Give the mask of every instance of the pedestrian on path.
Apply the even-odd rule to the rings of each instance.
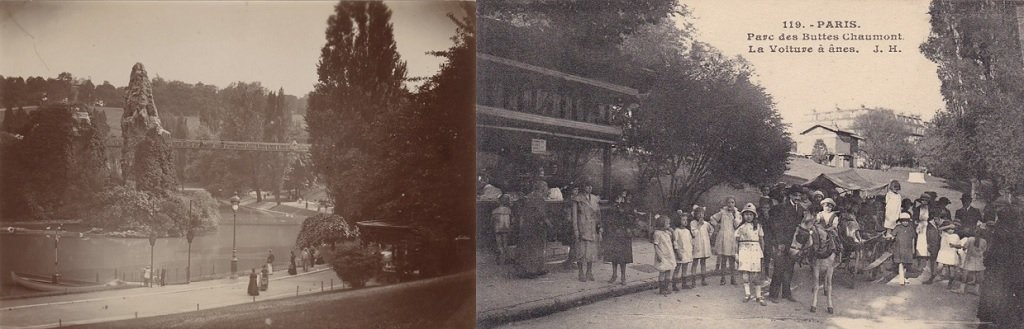
[[[915,230],[911,225],[911,214],[905,212],[900,215],[899,220],[894,228],[892,233],[894,236],[895,243],[893,247],[893,262],[898,265],[898,280],[900,284],[905,286],[909,282],[906,278],[906,272],[910,267],[914,260],[915,244],[915,240],[920,241]]]
[[[792,295],[791,286],[792,277],[796,260],[790,252],[790,247],[797,229],[807,212],[799,200],[803,192],[801,186],[794,184],[787,191],[788,199],[772,209],[771,217],[773,226],[772,231],[777,232],[775,240],[771,242],[775,244],[774,258],[776,265],[773,271],[769,291],[769,299],[774,303],[778,303],[778,299],[782,298],[796,302]]]
[[[685,277],[686,270],[693,258],[692,255],[693,244],[692,235],[687,226],[689,222],[689,214],[679,211],[679,217],[673,217],[672,220],[674,249],[676,257],[677,266],[673,272],[672,279],[672,291],[680,291],[676,284],[681,284],[683,290],[692,288],[686,284]]]
[[[548,190],[546,182],[536,181],[532,192],[520,200],[519,212],[522,219],[520,223],[520,232],[518,248],[518,263],[520,276],[527,278],[534,278],[546,274],[544,252],[551,223],[546,212],[546,204],[544,197]]]
[[[700,268],[700,273],[701,285],[707,286],[705,278],[706,268],[706,261],[711,255],[711,239],[714,229],[712,225],[705,220],[705,208],[698,205],[694,205],[692,210],[693,214],[693,219],[690,223],[690,230],[693,237],[692,241],[693,243],[692,256],[693,258],[691,272],[691,286],[696,287],[697,271],[698,264]]]
[[[501,265],[507,263],[508,251],[508,237],[511,233],[511,221],[512,211],[510,207],[510,198],[507,194],[503,194],[499,199],[499,206],[492,211],[492,219],[494,227],[495,238],[498,254],[496,264]]]
[[[941,267],[940,274],[946,271],[948,280],[947,289],[952,291],[957,272],[957,268],[959,265],[959,256],[955,250],[960,244],[960,238],[955,232],[955,226],[949,221],[944,221],[939,228],[942,232],[941,240],[937,260]]]
[[[761,260],[763,256],[763,243],[764,233],[759,222],[757,220],[757,212],[756,207],[751,203],[746,204],[741,213],[743,223],[735,232],[733,238],[737,241],[738,245],[737,259],[744,286],[745,297],[743,301],[747,302],[754,298],[763,306],[767,305],[761,293],[761,285],[758,281],[762,267],[761,266]],[[751,285],[753,285],[754,295],[751,295]]]
[[[599,197],[592,194],[593,186],[588,183],[584,185],[582,193],[574,198],[573,226],[576,248],[576,253],[578,269],[578,279],[581,281],[595,281],[592,272],[593,262],[597,260],[599,251],[598,246],[600,242],[599,228],[600,222],[600,214]],[[584,266],[587,272],[584,275]]]
[[[259,296],[259,288],[257,282],[258,276],[254,268],[252,268],[250,273],[248,287],[247,291],[249,296]]]
[[[275,260],[275,257],[273,253],[272,249],[268,249],[268,254],[266,262],[266,266],[268,270],[268,272],[273,273],[273,269],[272,265]]]
[[[962,246],[965,250],[964,254],[965,256],[961,267],[964,273],[962,280],[962,284],[958,292],[964,294],[968,285],[980,286],[980,282],[982,279],[982,275],[985,268],[983,261],[983,256],[987,249],[988,245],[986,240],[978,235],[976,226],[963,231],[969,236],[962,240]]]
[[[735,230],[741,223],[741,216],[736,206],[736,201],[735,197],[729,196],[724,199],[723,207],[718,212],[711,216],[710,222],[716,227],[716,237],[713,251],[718,257],[716,264],[716,270],[721,270],[722,276],[721,275],[720,285],[726,285],[726,275],[730,276],[730,282],[733,286],[737,284],[735,278],[737,245],[734,235]]]
[[[148,266],[147,266],[143,268],[143,275],[144,285],[148,287],[152,287],[152,269]]]
[[[290,250],[290,258],[288,271],[289,275],[295,275],[297,274],[297,270],[296,257],[294,251],[295,250]]]
[[[308,261],[309,255],[308,248],[304,247],[303,247],[301,252],[300,255],[300,260],[302,264],[303,268],[303,272],[308,272]]]
[[[270,265],[271,264],[265,264],[261,271],[259,278],[260,291],[266,291],[269,287]]]
[[[885,199],[884,226],[886,230],[886,236],[890,236],[892,230],[895,226],[900,214],[903,197],[899,194],[901,187],[897,180],[892,180],[889,184]]]
[[[604,260],[613,264],[612,276],[608,283],[614,283],[621,273],[621,285],[625,285],[626,279],[626,264],[633,263],[632,237],[630,231],[634,227],[633,214],[633,209],[627,201],[628,191],[623,190],[616,199],[609,212],[604,216],[605,220],[605,233],[603,239],[606,249],[604,253]]]
[[[654,234],[655,263],[655,267],[659,272],[659,294],[666,295],[670,294],[669,284],[671,279],[672,270],[676,267],[675,255],[672,240],[672,235],[669,226],[669,221],[667,216],[662,215],[657,218],[657,229]]]

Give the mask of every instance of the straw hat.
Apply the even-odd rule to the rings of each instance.
[[[834,200],[830,198],[826,198],[820,202],[821,205],[830,204],[834,209],[836,206],[836,204]]]

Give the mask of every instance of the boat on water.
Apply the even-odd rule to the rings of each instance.
[[[53,283],[50,278],[46,277],[27,274],[20,274],[12,271],[11,276],[13,281],[24,288],[37,291],[50,292],[79,293],[131,287],[141,287],[143,283],[131,282],[127,282],[116,279],[106,283],[98,283],[64,279],[57,283]]]

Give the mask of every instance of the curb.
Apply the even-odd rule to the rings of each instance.
[[[510,322],[521,321],[544,316],[563,311],[576,307],[594,303],[606,299],[658,288],[658,277],[631,282],[625,286],[617,285],[611,285],[542,299],[482,312],[477,314],[477,328],[490,328]],[[721,270],[707,272],[703,275],[707,277],[722,275]],[[683,276],[684,279],[692,279],[694,275]]]

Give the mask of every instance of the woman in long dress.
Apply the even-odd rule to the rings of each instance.
[[[630,234],[630,230],[634,224],[631,216],[633,211],[631,206],[627,201],[627,196],[628,192],[623,190],[616,199],[609,213],[604,217],[606,220],[604,227],[606,228],[603,241],[605,261],[611,262],[613,266],[612,278],[607,282],[614,283],[617,279],[621,272],[621,284],[625,285],[626,279],[625,271],[626,265],[633,262],[632,239]]]
[[[741,223],[741,216],[736,206],[736,199],[731,196],[726,198],[724,206],[718,212],[711,216],[711,223],[717,227],[717,234],[713,251],[718,257],[716,264],[716,270],[720,269],[723,274],[720,281],[721,286],[726,284],[726,273],[729,275],[731,284],[737,285],[735,278],[737,245],[734,235],[735,230]]]
[[[254,268],[252,268],[250,273],[248,287],[247,291],[249,296],[259,296],[259,287],[257,282],[258,276]]]
[[[546,212],[546,204],[544,197],[547,191],[547,184],[542,181],[534,183],[534,190],[520,201],[522,221],[520,223],[519,246],[520,250],[518,264],[520,268],[520,276],[527,278],[534,278],[548,273],[544,268],[545,261],[544,256],[544,251],[547,241],[548,230],[551,225]]]

